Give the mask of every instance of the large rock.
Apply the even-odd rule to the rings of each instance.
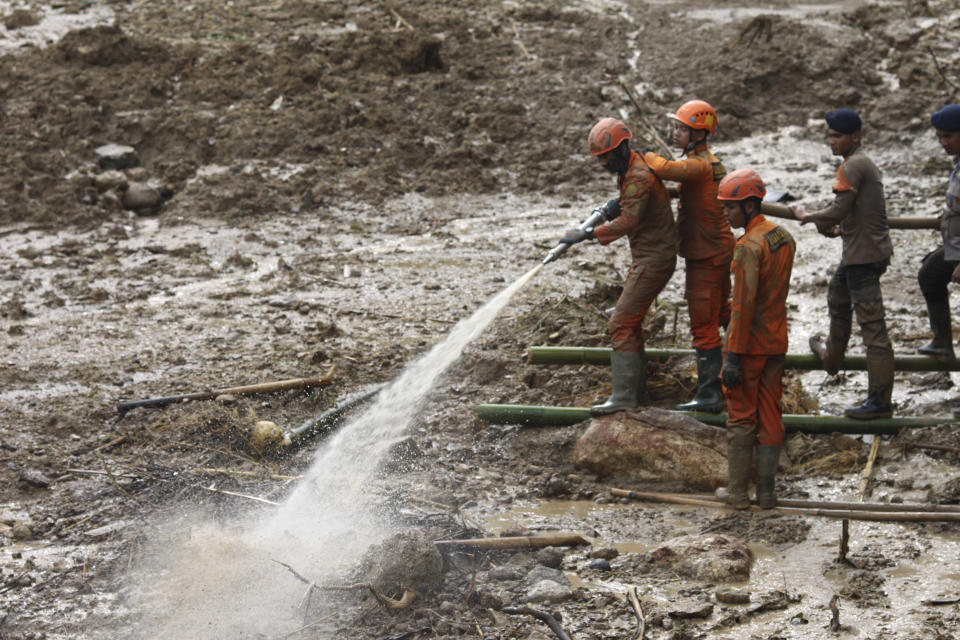
[[[692,535],[675,538],[667,541],[644,555],[643,561],[648,563],[648,569],[657,568],[670,571],[687,578],[709,582],[741,581],[748,579],[753,561],[753,554],[744,542],[736,538],[722,535]]]
[[[572,457],[574,466],[586,469],[604,478],[639,483],[681,485],[694,489],[712,489],[727,484],[726,431],[722,428],[706,425],[688,416],[656,408],[644,408],[635,412],[624,412],[592,419],[587,430],[575,445]]]

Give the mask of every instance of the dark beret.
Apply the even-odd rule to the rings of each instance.
[[[948,131],[960,131],[960,105],[956,104],[949,104],[932,114],[931,119],[932,125],[937,129]]]
[[[858,114],[854,110],[844,108],[826,113],[825,120],[830,128],[842,134],[850,134],[860,130],[862,126],[862,122]]]

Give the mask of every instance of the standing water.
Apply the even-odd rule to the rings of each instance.
[[[320,584],[344,580],[344,571],[355,565],[366,549],[384,539],[391,531],[374,516],[368,490],[379,466],[392,444],[402,437],[438,378],[457,360],[467,345],[481,334],[513,296],[543,267],[542,263],[526,273],[472,315],[456,325],[448,337],[403,371],[397,379],[380,391],[374,404],[344,427],[318,451],[315,460],[293,494],[277,511],[252,527],[233,530],[204,523],[191,524],[182,542],[151,553],[152,566],[145,567],[135,606],[144,610],[143,625],[156,638],[251,638],[266,633],[272,636],[302,619],[303,611],[297,609],[305,588],[277,562],[281,562]],[[174,526],[182,532],[185,528],[181,521]]]

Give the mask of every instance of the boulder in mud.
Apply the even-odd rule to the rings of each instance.
[[[656,569],[668,570],[686,578],[708,582],[742,581],[748,578],[754,557],[752,552],[742,540],[730,536],[718,535],[692,535],[671,539],[645,554],[643,560],[651,570]]]
[[[572,457],[574,466],[586,469],[603,478],[648,484],[676,485],[692,489],[712,489],[726,484],[727,476],[726,449],[726,433],[724,429],[704,424],[688,416],[656,408],[644,408],[635,412],[624,412],[592,419],[587,430],[575,445]]]
[[[424,531],[411,530],[398,533],[369,549],[364,557],[363,563],[366,582],[372,585],[381,592],[388,595],[400,594],[404,589],[411,589],[420,594],[426,594],[439,588],[443,579],[443,558],[436,546]]]

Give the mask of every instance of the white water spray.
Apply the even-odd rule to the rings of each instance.
[[[311,468],[291,496],[271,517],[249,529],[229,531],[220,526],[207,524],[188,525],[186,539],[180,544],[151,554],[153,565],[141,568],[144,583],[138,590],[138,607],[144,611],[142,630],[157,638],[217,639],[226,637],[247,638],[277,631],[304,614],[296,608],[303,595],[303,586],[276,562],[282,562],[319,583],[342,579],[344,570],[354,567],[364,551],[391,533],[372,516],[368,488],[391,445],[403,435],[438,378],[456,361],[468,344],[482,333],[517,291],[542,268],[542,264],[530,270],[469,317],[456,325],[446,339],[405,369],[399,377],[380,392],[374,404],[344,427],[318,451]]]
[[[377,541],[385,533],[368,516],[369,497],[365,491],[391,445],[402,437],[438,378],[458,359],[466,346],[483,332],[516,292],[526,284],[543,266],[539,265],[519,278],[471,316],[456,325],[446,339],[405,369],[403,373],[379,393],[374,404],[358,417],[347,424],[320,450],[306,476],[273,519],[264,524],[263,533],[269,536],[293,536],[314,547],[319,541],[334,542],[341,560],[345,544],[362,549]]]

